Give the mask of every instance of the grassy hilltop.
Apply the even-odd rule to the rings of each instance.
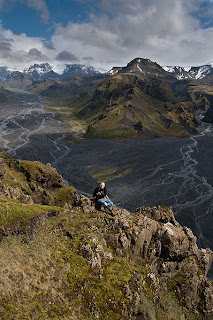
[[[18,320],[27,319],[90,320],[94,319],[133,320],[147,319],[152,320],[179,319],[191,320],[212,319],[213,293],[212,283],[205,278],[212,260],[212,252],[208,249],[198,250],[196,240],[190,229],[181,227],[175,219],[171,210],[164,207],[140,208],[134,213],[115,207],[113,217],[102,211],[97,211],[89,198],[83,196],[77,197],[74,188],[66,186],[60,175],[49,165],[15,159],[4,152],[0,158],[0,269],[0,316],[2,320],[11,319]]]

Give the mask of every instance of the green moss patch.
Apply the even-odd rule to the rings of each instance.
[[[9,230],[15,228],[18,224],[24,230],[28,225],[31,219],[32,219],[40,215],[42,215],[48,212],[49,211],[54,210],[60,212],[62,209],[58,207],[52,206],[46,206],[35,204],[23,204],[16,200],[5,198],[7,197],[1,197],[0,200],[0,226],[5,230]]]
[[[74,187],[70,186],[69,187],[65,187],[58,189],[51,193],[51,204],[53,204],[57,206],[64,206],[65,203],[70,204],[74,204],[76,201],[76,192]]]

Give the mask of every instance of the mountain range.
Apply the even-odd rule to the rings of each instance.
[[[121,72],[139,72],[144,75],[163,77],[168,76],[169,74],[179,80],[194,79],[198,80],[201,79],[209,78],[213,76],[213,64],[209,64],[201,66],[192,66],[188,67],[174,66],[161,66],[154,62],[149,59],[136,58],[134,59],[124,67],[113,67],[109,72],[109,74],[114,75]],[[153,67],[150,69],[151,65]]]
[[[170,73],[175,76],[178,80],[189,79],[197,79],[195,80],[210,78],[213,76],[213,67],[210,63],[209,65],[205,65],[198,67],[182,67],[174,66],[176,67],[168,66],[164,66],[163,68],[165,71]]]
[[[121,72],[139,72],[144,75],[163,77],[169,74],[175,77],[179,80],[190,79],[203,79],[212,77],[213,73],[213,64],[210,63],[205,65],[199,66],[182,67],[180,66],[161,66],[155,62],[154,62],[149,59],[135,58],[124,67],[114,67],[109,71],[105,73],[109,75],[114,75]],[[67,77],[79,75],[95,75],[101,73],[93,67],[80,64],[67,64],[61,67],[59,73],[59,66],[53,66],[48,63],[43,63],[41,64],[37,64],[31,65],[27,68],[22,71],[11,70],[6,66],[0,66],[0,80],[6,80],[8,76],[10,76],[17,72],[30,76],[34,81],[39,80],[50,78],[61,78],[63,79]],[[150,72],[150,67],[152,64],[152,69]],[[150,66],[147,68],[148,64]]]
[[[2,67],[0,67],[0,79],[1,81],[5,81],[14,77],[17,77],[17,75],[24,77],[28,77],[32,80],[35,81],[42,80],[50,78],[66,78],[71,76],[80,75],[92,75],[99,74],[99,73],[95,68],[91,66],[87,66],[79,64],[67,64],[62,68],[61,72],[57,72],[53,70],[56,69],[48,63],[44,63],[40,64],[36,64],[32,65],[28,68],[27,68],[22,71],[13,70],[9,70],[6,66]]]
[[[48,105],[52,107],[57,106],[59,113],[65,106],[67,116],[82,123],[86,137],[118,140],[135,139],[148,139],[163,136],[173,136],[186,137],[197,132],[196,129],[199,123],[195,115],[197,109],[208,110],[206,120],[212,122],[213,109],[211,87],[213,71],[211,64],[205,66],[185,68],[179,67],[163,67],[149,59],[138,58],[134,59],[125,66],[112,68],[109,72],[101,73],[90,67],[78,64],[66,65],[59,75],[48,63],[31,66],[22,72],[18,71],[8,72],[6,79],[4,78],[7,71],[2,67],[0,71],[0,76],[4,80],[0,83],[5,87],[9,87],[22,89],[44,96],[48,101]]]

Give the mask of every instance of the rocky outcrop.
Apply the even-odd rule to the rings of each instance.
[[[50,164],[44,165],[37,161],[32,162],[17,159],[6,153],[0,153],[0,191],[6,196],[10,198],[15,199],[27,204],[34,203],[46,205],[64,205],[64,203],[72,203],[76,201],[75,190],[73,187],[68,187],[59,173]]]
[[[17,160],[7,154],[0,159],[1,194],[0,199],[0,270],[0,314],[2,319],[46,319],[89,320],[93,319],[112,320],[211,320],[213,316],[213,284],[206,278],[213,258],[213,252],[209,249],[198,249],[196,242],[196,238],[190,229],[182,226],[177,222],[172,211],[165,207],[140,207],[133,213],[121,208],[113,206],[113,214],[109,214],[103,209],[97,210],[92,199],[82,195],[76,196],[64,183],[60,176],[51,166]],[[35,201],[43,201],[43,196],[33,196],[32,183],[36,191],[47,192],[48,205],[39,205]],[[20,197],[28,195],[33,203],[20,203]],[[58,206],[52,208],[49,204],[53,201]]]
[[[139,259],[146,269],[145,278],[138,274],[134,281],[129,281],[127,291],[127,295],[131,301],[131,310],[129,318],[146,319],[170,319],[170,315],[168,314],[161,318],[157,316],[157,309],[154,316],[148,315],[147,310],[142,312],[144,300],[140,298],[141,292],[144,292],[144,286],[151,286],[152,304],[160,303],[162,293],[170,294],[175,297],[181,306],[182,312],[181,318],[176,317],[173,319],[192,319],[188,316],[196,310],[194,319],[212,319],[213,315],[213,287],[211,282],[207,280],[207,273],[211,265],[213,257],[213,252],[209,249],[198,249],[196,242],[196,238],[188,227],[181,227],[179,223],[175,220],[173,212],[170,209],[162,207],[155,207],[151,208],[147,207],[138,208],[136,213],[132,214],[126,210],[114,207],[115,218],[104,217],[105,224],[101,229],[102,239],[95,238],[90,240],[90,245],[87,238],[82,240],[79,251],[82,256],[87,260],[91,268],[95,268],[101,271],[107,260],[111,260],[117,257],[127,256],[130,260]],[[96,212],[89,199],[82,196],[79,203],[83,213],[88,212]],[[135,291],[135,281],[137,284],[138,297]],[[113,250],[114,254],[108,251],[109,249]]]
[[[76,193],[74,188],[67,186],[62,178],[56,170],[50,164],[44,165],[38,162],[23,161],[15,158],[8,153],[1,153],[0,156],[0,241],[12,234],[25,234],[31,237],[34,229],[49,217],[55,216],[61,211],[65,204],[70,205],[76,203]]]

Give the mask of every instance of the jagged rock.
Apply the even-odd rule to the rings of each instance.
[[[64,206],[65,203],[74,204],[76,201],[76,197],[75,188],[66,186],[66,185],[63,179],[56,169],[49,164],[45,165],[37,161],[32,162],[23,160],[18,160],[8,153],[2,152],[4,153],[0,153],[0,189],[3,194],[10,198],[15,199],[27,204],[37,203],[47,205],[55,205]]]
[[[80,195],[79,201],[78,203],[81,208],[82,206],[82,209],[84,213],[88,213],[92,211],[93,211],[94,207],[93,205],[92,207],[92,203],[91,200],[87,197],[83,195]]]
[[[138,212],[142,213],[147,216],[158,221],[165,223],[169,222],[175,225],[177,223],[174,217],[174,215],[171,209],[160,206],[156,207],[152,207],[154,208],[146,207],[141,207],[136,209],[136,212]]]
[[[34,203],[34,202],[31,196],[29,195],[24,194],[24,193],[20,188],[16,187],[1,185],[1,190],[5,196],[10,197],[8,198],[15,199],[21,201],[21,202],[26,204],[30,204]]]
[[[139,208],[135,213],[113,206],[113,217],[103,210],[96,210],[94,202],[89,198],[82,195],[78,198],[71,187],[65,187],[58,174],[54,178],[54,172],[50,165],[39,168],[40,164],[33,163],[35,167],[29,176],[21,170],[19,161],[7,159],[4,163],[6,170],[1,181],[2,203],[20,205],[26,208],[32,205],[21,204],[20,199],[25,202],[35,200],[35,195],[27,194],[33,190],[43,204],[43,195],[49,203],[57,200],[61,207],[39,206],[32,204],[37,210],[28,221],[17,218],[10,223],[0,226],[1,255],[0,264],[0,312],[5,319],[40,318],[41,314],[36,313],[38,308],[48,318],[55,318],[57,313],[57,319],[93,319],[91,318],[125,320],[172,320],[211,320],[213,316],[213,284],[206,278],[213,258],[213,252],[209,249],[198,249],[196,242],[196,238],[190,229],[182,226],[175,220],[172,210],[162,206],[150,208],[146,207]],[[11,169],[17,179],[15,187],[4,182],[10,182]],[[22,163],[26,171],[32,169],[29,163]],[[10,247],[15,237],[14,248]],[[41,215],[39,209],[46,208]],[[23,185],[21,189],[18,177]],[[7,209],[2,213],[7,216]]]

